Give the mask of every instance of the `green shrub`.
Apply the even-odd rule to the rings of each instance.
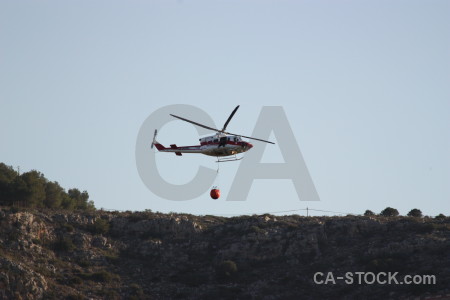
[[[70,295],[69,295],[65,298],[68,300],[82,300],[86,298],[82,295],[78,294],[72,294]]]
[[[130,212],[128,219],[131,222],[139,222],[139,221],[151,219],[154,215],[155,214],[150,211],[146,210],[142,212],[135,211],[137,212]]]
[[[220,278],[231,278],[237,273],[238,269],[236,263],[230,260],[226,260],[219,264],[218,269],[217,267],[217,272]]]
[[[108,221],[104,219],[98,218],[90,228],[92,233],[97,234],[106,234],[109,232],[110,226],[109,222]]]
[[[71,251],[75,249],[75,245],[73,243],[72,239],[68,237],[63,237],[65,238],[60,238],[56,240],[53,244],[53,249],[56,251]]]
[[[15,241],[21,238],[22,234],[23,233],[18,230],[13,230],[8,233],[8,240],[13,241]]]
[[[81,267],[86,268],[90,266],[90,264],[88,260],[84,259],[79,259],[77,262],[77,264]]]
[[[434,218],[437,219],[442,220],[446,218],[446,216],[445,215],[441,213],[441,214],[438,215]]]
[[[265,230],[262,229],[258,226],[253,225],[253,226],[250,227],[250,231],[256,233],[265,233]]]
[[[131,283],[129,287],[131,296],[137,298],[135,299],[140,299],[144,298],[144,294],[143,290],[140,285],[139,285],[135,283]]]
[[[416,223],[411,225],[411,227],[414,232],[419,233],[430,233],[434,231],[435,229],[439,229],[436,225],[438,224],[428,223]]]
[[[66,230],[68,232],[72,232],[74,231],[74,227],[71,225],[66,223],[62,225],[62,228]]]
[[[84,279],[93,281],[102,282],[109,282],[113,280],[118,278],[118,275],[103,270],[98,272],[92,273],[85,273],[79,274],[80,277]]]
[[[119,258],[118,254],[110,250],[103,250],[102,253],[105,259],[110,263],[114,264],[119,262]]]
[[[80,277],[76,276],[74,277],[72,277],[70,281],[72,283],[70,284],[75,284],[77,285],[82,283],[83,281]]]
[[[108,288],[104,288],[98,293],[105,299],[113,300],[117,299],[121,299],[119,293],[118,295],[117,291]]]
[[[114,278],[114,274],[110,273],[106,271],[102,271],[94,273],[93,273],[91,277],[94,280],[100,282],[109,282]]]

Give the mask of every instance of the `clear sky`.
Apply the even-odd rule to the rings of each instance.
[[[367,208],[377,212],[388,206],[395,207],[403,214],[416,207],[428,215],[450,214],[450,1],[438,1],[175,1],[0,1],[0,161],[26,170],[37,169],[66,188],[76,187],[88,191],[98,208],[129,210],[146,209],[204,214],[238,214],[272,212],[309,207],[314,209],[361,213]],[[228,127],[229,131],[250,135],[263,105],[280,105],[284,108],[321,200],[317,202],[299,201],[290,180],[259,180],[254,182],[247,201],[238,202],[210,199],[207,193],[197,199],[182,202],[160,199],[147,189],[138,175],[135,160],[135,145],[140,126],[153,111],[168,104],[190,104],[206,110],[220,127],[237,104],[242,106]],[[158,154],[157,161],[161,173],[167,181],[180,184],[190,181],[200,164],[215,169],[214,158],[191,155]],[[159,140],[164,144],[191,145],[198,141],[196,130],[189,124],[174,120],[161,130]],[[220,188],[225,196],[229,190],[239,163],[221,165]],[[277,146],[266,146],[265,160],[275,162],[281,158]],[[169,172],[176,166],[179,172]]]

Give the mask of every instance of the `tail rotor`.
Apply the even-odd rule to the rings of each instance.
[[[154,146],[156,139],[157,133],[157,129],[155,129],[154,134],[153,140],[151,146],[151,150],[152,148],[153,150]]]

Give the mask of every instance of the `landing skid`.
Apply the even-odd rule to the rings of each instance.
[[[239,158],[235,156],[234,158],[227,158],[221,159],[218,157],[217,156],[217,161],[215,162],[219,163],[226,162],[238,161],[243,159],[243,157]]]

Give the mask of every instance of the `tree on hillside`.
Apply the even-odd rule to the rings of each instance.
[[[398,210],[394,208],[389,207],[385,208],[385,209],[381,211],[380,215],[383,216],[389,217],[398,216],[399,214]]]
[[[23,179],[22,177],[18,176],[11,182],[11,183],[9,187],[10,194],[9,201],[5,204],[8,205],[14,205],[25,206],[26,201],[29,194],[29,192],[27,184]]]
[[[84,210],[88,208],[89,202],[88,204],[89,196],[89,195],[87,191],[80,192],[78,189],[74,188],[75,189],[70,189],[68,192],[69,197],[74,201],[75,207],[76,209],[80,209]]]
[[[65,192],[62,196],[61,203],[61,207],[68,210],[74,210],[76,206],[76,202],[66,193]]]
[[[9,183],[18,175],[16,171],[10,166],[5,165],[4,163],[0,163],[0,183]]]
[[[24,199],[26,207],[44,207],[43,203],[45,199],[46,195],[45,188],[47,181],[41,172],[33,170],[20,175],[20,176],[26,184],[27,188]]]
[[[412,209],[407,215],[407,216],[412,217],[420,217],[418,218],[422,217],[422,213],[421,210],[414,208],[416,209]]]
[[[439,220],[442,220],[446,218],[446,216],[445,215],[441,213],[442,214],[437,215],[435,218]]]
[[[370,210],[366,210],[364,214],[364,216],[373,216],[376,214],[374,212]]]
[[[0,205],[11,205],[11,184],[17,176],[17,172],[11,167],[4,164],[5,163],[0,163]]]
[[[48,208],[57,208],[61,206],[62,200],[63,199],[64,189],[56,182],[47,182],[45,189],[46,196],[44,202],[44,206]]]
[[[36,207],[58,208],[88,210],[96,210],[93,201],[89,200],[89,194],[85,191],[81,192],[77,189],[71,189],[67,192],[56,182],[51,182],[46,179],[42,173],[34,170],[19,175],[13,168],[0,162],[0,206],[15,206],[35,208]]]

